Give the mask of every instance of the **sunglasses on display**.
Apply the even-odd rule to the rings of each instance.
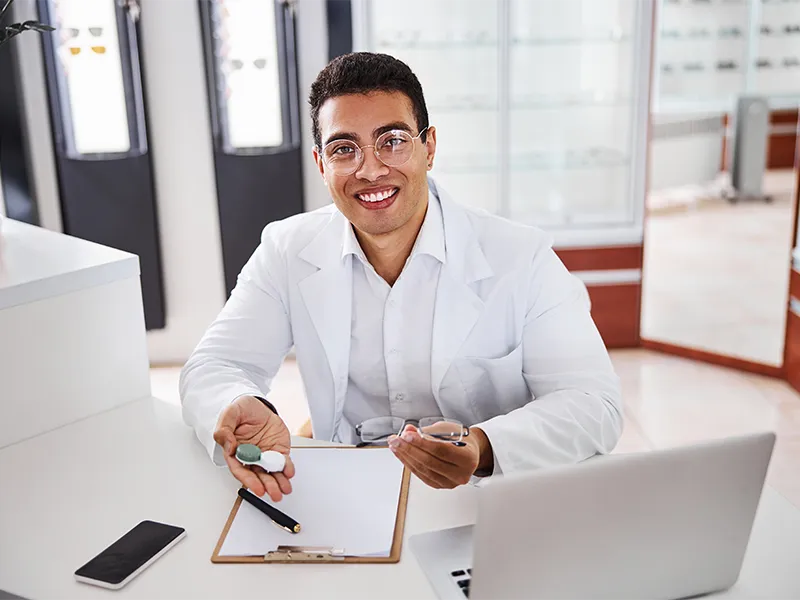
[[[232,59],[230,62],[232,70],[236,71],[244,68],[245,64],[244,60],[236,59]],[[267,62],[267,58],[259,58],[252,61],[252,62],[256,69],[263,70],[266,66]]]
[[[697,29],[692,29],[687,32],[687,37],[692,38],[705,38],[710,36],[710,32],[708,29],[700,28],[695,28]]]
[[[69,39],[77,38],[80,34],[80,28],[66,28],[64,29]],[[88,27],[87,29],[92,37],[101,37],[103,33],[103,27]],[[101,55],[106,53],[107,49],[106,46],[98,45],[96,46],[90,46],[92,52]],[[71,55],[75,56],[81,53],[82,48],[78,46],[70,46],[69,49]]]
[[[95,53],[100,55],[105,54],[107,50],[105,46],[91,46],[91,50]],[[74,56],[80,54],[82,47],[69,47],[70,53]]]
[[[731,27],[729,28],[724,28],[720,29],[719,33],[720,37],[742,37],[742,30],[737,27]]]
[[[103,27],[87,27],[89,33],[94,37],[98,37],[102,36],[103,32]],[[80,28],[65,28],[64,30],[67,34],[69,38],[77,38],[80,34]]]

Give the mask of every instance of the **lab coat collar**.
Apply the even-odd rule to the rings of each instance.
[[[446,269],[452,273],[454,279],[461,279],[467,284],[492,277],[494,273],[485,256],[477,240],[476,234],[465,209],[456,203],[445,191],[438,188],[434,180],[428,177],[430,193],[438,199],[441,207],[445,247],[445,252],[448,259]]]
[[[437,196],[441,204],[448,261],[442,267],[438,284],[434,311],[431,354],[431,368],[432,391],[443,415],[448,416],[454,414],[456,407],[451,408],[444,405],[439,394],[442,381],[461,347],[473,329],[484,309],[484,303],[473,283],[493,277],[493,272],[478,242],[476,233],[465,209],[459,206],[429,178],[429,185],[433,194]]]

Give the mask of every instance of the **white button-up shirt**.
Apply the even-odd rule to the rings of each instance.
[[[442,415],[432,392],[431,373],[431,349],[434,305],[440,269],[446,259],[443,220],[438,200],[429,194],[428,209],[413,249],[394,285],[390,286],[375,270],[366,257],[351,227],[347,225],[342,257],[350,256],[353,272],[353,299],[348,387],[343,410],[343,417],[354,427],[368,418],[387,416],[416,419]]]

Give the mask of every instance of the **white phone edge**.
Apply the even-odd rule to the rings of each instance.
[[[110,583],[99,580],[77,575],[74,575],[75,580],[79,582],[97,586],[112,590],[116,590],[120,589],[126,585],[183,539],[186,537],[186,531],[184,531],[152,557],[145,563],[121,582],[117,584]]]

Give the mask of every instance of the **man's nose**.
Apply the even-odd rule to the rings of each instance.
[[[378,158],[372,147],[362,149],[364,157],[362,164],[355,173],[357,178],[369,181],[374,181],[388,174],[389,168],[382,162]]]

